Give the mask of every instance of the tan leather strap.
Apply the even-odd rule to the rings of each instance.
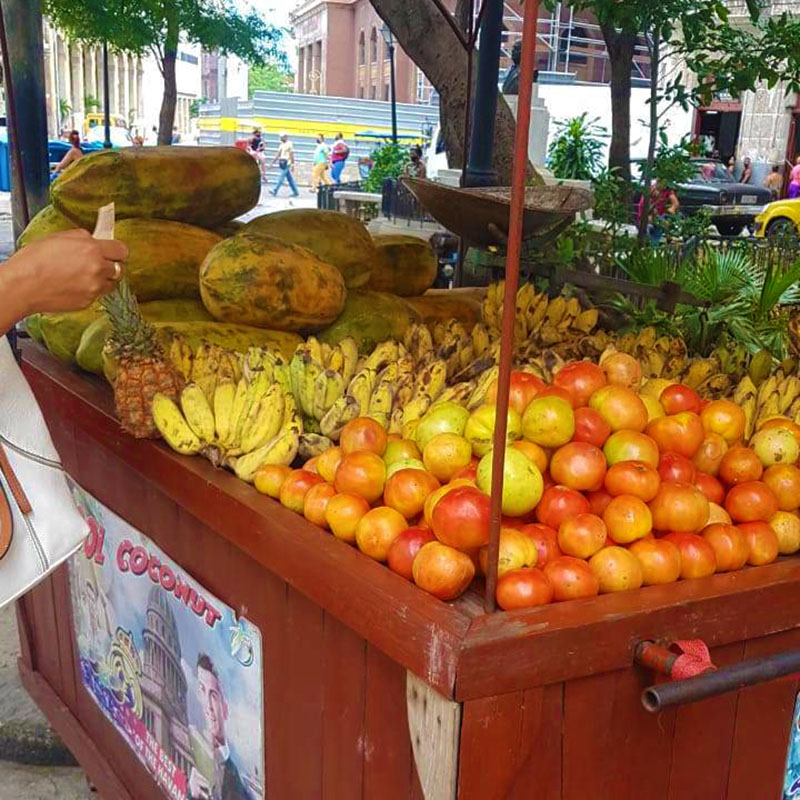
[[[12,468],[2,444],[0,444],[0,469],[7,481],[10,490],[22,514],[27,515],[32,512],[32,508],[25,493]]]

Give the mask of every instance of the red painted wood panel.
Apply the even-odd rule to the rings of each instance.
[[[363,731],[365,715],[366,673],[366,642],[330,615],[326,615],[324,626],[324,668],[323,685],[325,710],[322,723],[322,800],[351,800],[362,797],[364,744]]]
[[[61,667],[61,698],[69,708],[75,708],[77,693],[75,663],[75,653],[73,643],[73,620],[68,566],[65,564],[53,573],[50,579],[52,584],[55,607],[59,651]]]
[[[376,648],[368,645],[366,660],[366,697],[364,739],[364,772],[362,793],[364,800],[375,798],[382,800],[407,800],[410,795],[412,754],[407,715],[406,694],[406,670]]]
[[[34,609],[34,616],[36,621],[35,634],[36,668],[40,672],[57,694],[62,695],[62,681],[57,619],[56,621],[55,603],[52,580],[44,580],[27,594]]]
[[[739,695],[736,691],[699,702],[683,705],[677,708],[672,749],[672,761],[669,779],[669,800],[722,800],[726,797],[735,719]],[[740,642],[711,650],[712,662],[719,667],[742,661],[744,644]]]
[[[740,691],[736,714],[727,800],[753,800],[757,798],[780,798],[782,790],[791,723],[799,683],[795,676],[746,688]],[[791,631],[779,635],[748,641],[745,646],[743,659],[753,659],[800,646],[800,631]]]

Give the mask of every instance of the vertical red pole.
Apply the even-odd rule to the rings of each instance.
[[[491,493],[491,517],[486,580],[485,609],[488,613],[496,610],[496,593],[503,482],[503,472],[506,443],[510,377],[514,347],[514,330],[516,299],[519,281],[519,273],[528,155],[528,147],[535,59],[537,23],[539,0],[527,0],[524,5],[523,31],[512,179],[503,312],[502,316],[500,360],[496,406],[498,410],[494,432],[493,471]]]

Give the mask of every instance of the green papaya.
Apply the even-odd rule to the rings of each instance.
[[[24,321],[24,327],[29,336],[35,341],[39,343],[43,343],[43,339],[41,331],[41,320],[42,314],[36,313],[27,317]]]
[[[20,249],[26,245],[51,234],[76,228],[75,224],[52,205],[47,205],[32,218],[17,240],[17,248]]]
[[[50,353],[63,362],[70,364],[76,363],[75,356],[83,334],[86,328],[104,314],[98,303],[94,304],[85,310],[71,312],[42,314],[40,320],[40,328],[42,337],[46,346]]]

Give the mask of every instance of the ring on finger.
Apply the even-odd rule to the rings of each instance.
[[[122,269],[121,265],[117,262],[113,262],[114,273],[113,274],[113,281],[119,281],[122,276]]]

